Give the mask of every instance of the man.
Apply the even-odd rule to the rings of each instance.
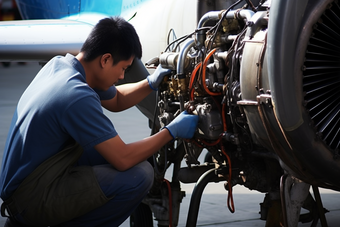
[[[124,78],[124,71],[130,67],[135,58],[141,59],[142,51],[138,36],[132,26],[120,17],[102,19],[95,27],[85,42],[79,54],[75,57],[69,54],[64,57],[58,56],[49,61],[40,71],[19,100],[11,125],[4,152],[0,183],[1,197],[4,202],[1,208],[2,215],[9,215],[6,226],[119,226],[132,212],[146,195],[153,182],[153,170],[150,164],[145,160],[167,143],[177,137],[192,138],[197,125],[198,117],[184,112],[163,129],[154,135],[138,142],[126,144],[121,139],[108,118],[103,114],[102,107],[112,111],[121,111],[135,105],[156,89],[168,71],[158,67],[155,72],[139,82],[115,87],[115,83]]]

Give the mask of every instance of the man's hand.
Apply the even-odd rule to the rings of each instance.
[[[169,69],[163,69],[159,64],[154,73],[148,76],[147,77],[148,82],[151,89],[157,91],[159,86],[162,81],[164,76],[168,74],[170,74],[171,70]]]
[[[171,123],[164,127],[167,128],[174,139],[178,137],[181,138],[188,139],[192,138],[197,127],[198,120],[198,116],[187,113],[187,111],[183,111],[180,115],[175,118]]]

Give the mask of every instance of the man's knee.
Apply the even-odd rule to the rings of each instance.
[[[143,181],[143,185],[145,185],[145,188],[146,186],[148,191],[151,187],[153,183],[154,179],[154,170],[152,166],[148,161],[144,161],[135,166],[135,168],[138,168],[138,173],[141,175],[138,177],[142,177]]]

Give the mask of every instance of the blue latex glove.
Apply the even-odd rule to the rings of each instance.
[[[171,73],[171,70],[169,69],[165,69],[160,66],[162,65],[158,65],[158,66],[154,72],[154,73],[148,76],[147,77],[147,78],[150,88],[156,91],[157,91],[159,86],[162,81],[164,76]]]
[[[167,128],[174,139],[178,138],[177,137],[181,138],[188,139],[192,138],[197,127],[198,121],[198,116],[187,113],[187,111],[183,111],[180,115],[175,118],[172,122],[168,124],[168,125],[164,127]]]

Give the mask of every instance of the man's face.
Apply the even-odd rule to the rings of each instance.
[[[119,61],[118,63],[113,65],[113,61],[112,57],[109,57],[105,63],[105,67],[103,69],[102,85],[104,89],[102,90],[106,90],[110,87],[115,84],[120,80],[124,79],[124,75],[126,70],[132,63],[134,59],[134,57],[129,58],[131,59]]]
[[[125,72],[128,67],[131,66],[132,63],[134,59],[132,56],[131,58],[125,61],[121,61],[114,65],[112,65],[112,74],[113,84],[115,84],[120,80],[124,79]]]

